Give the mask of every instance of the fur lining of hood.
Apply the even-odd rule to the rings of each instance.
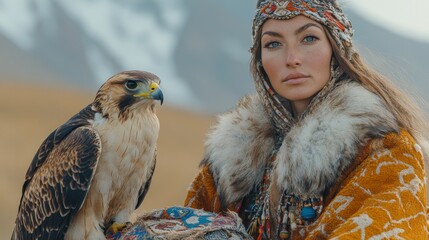
[[[326,96],[315,110],[298,123],[294,125],[286,135],[276,155],[274,162],[272,182],[276,183],[281,192],[286,191],[290,194],[321,194],[335,183],[344,169],[352,163],[360,147],[367,143],[369,139],[382,137],[386,134],[392,132],[399,132],[399,128],[393,114],[389,112],[379,97],[367,90],[358,83],[351,81],[338,84],[333,91]],[[212,128],[207,140],[205,157],[200,165],[209,165],[214,177],[222,206],[225,207],[245,197],[262,179],[266,163],[270,161],[275,150],[275,130],[261,100],[255,94],[244,97],[234,110],[219,116],[217,125]]]

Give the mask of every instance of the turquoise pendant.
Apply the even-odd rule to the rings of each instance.
[[[301,211],[301,216],[303,220],[309,220],[313,219],[316,215],[316,214],[315,210],[311,207],[307,206],[309,207],[303,207]]]

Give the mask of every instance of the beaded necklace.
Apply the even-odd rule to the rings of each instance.
[[[319,195],[310,196],[300,195],[290,195],[285,192],[283,192],[277,211],[278,215],[278,220],[279,226],[278,231],[278,235],[280,239],[287,239],[291,236],[291,232],[298,228],[302,228],[308,225],[316,220],[322,211],[323,205],[323,197]]]
[[[278,226],[276,226],[277,232],[277,236],[281,239],[289,239],[293,230],[307,226],[316,220],[322,211],[323,207],[323,197],[319,195],[313,195],[309,196],[303,195],[297,195],[287,194],[285,190],[282,195],[277,210],[277,214]],[[262,182],[260,183],[249,197],[252,198],[250,204],[245,211],[247,213],[250,220],[247,230],[248,233],[253,236],[257,236],[256,240],[270,239],[271,233],[270,211],[269,206],[270,199],[269,188],[271,180],[272,165],[270,162],[265,169]]]
[[[270,177],[272,170],[272,164],[268,164],[264,171],[263,180],[257,188],[257,190],[254,195],[249,196],[254,198],[250,205],[249,216],[250,222],[247,231],[251,236],[257,236],[257,240],[265,239],[269,239],[270,234],[269,213],[269,193],[268,188],[270,184]]]

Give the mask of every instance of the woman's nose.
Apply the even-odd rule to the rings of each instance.
[[[301,57],[300,59],[299,54],[296,50],[290,49],[289,48],[286,54],[286,66],[289,67],[296,67],[301,65]]]

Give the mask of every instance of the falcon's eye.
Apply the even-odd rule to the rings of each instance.
[[[138,83],[136,81],[132,80],[127,80],[129,81],[126,81],[125,85],[127,89],[131,90],[135,90],[138,86]]]

